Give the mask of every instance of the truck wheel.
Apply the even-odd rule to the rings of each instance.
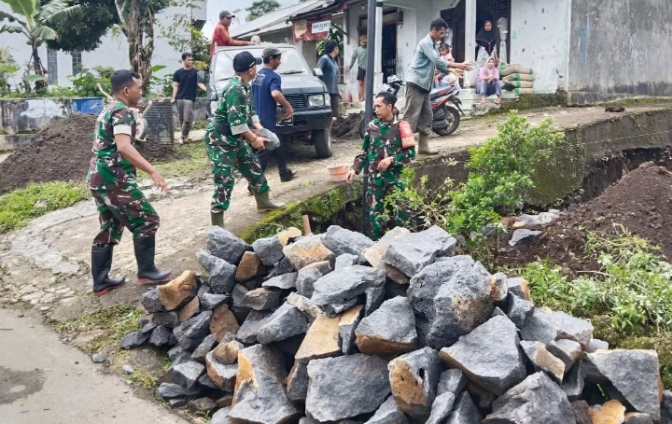
[[[318,158],[323,159],[331,157],[333,153],[332,150],[332,143],[331,136],[328,130],[327,129],[323,130],[317,130],[313,131],[312,137],[314,141],[315,148]]]

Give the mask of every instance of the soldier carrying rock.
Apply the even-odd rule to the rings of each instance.
[[[125,281],[124,277],[114,279],[109,277],[114,246],[119,243],[125,226],[133,233],[135,254],[138,267],[137,277],[140,284],[166,282],[171,276],[171,271],[157,269],[154,262],[155,252],[155,235],[159,226],[159,217],[157,213],[138,187],[136,180],[136,167],[149,174],[155,185],[166,192],[166,182],[163,176],[135,149],[136,121],[129,108],[137,105],[142,96],[141,79],[137,73],[126,70],[118,70],[112,75],[111,82],[114,99],[101,113],[97,120],[89,172],[87,176],[87,186],[95,200],[99,215],[100,231],[93,241],[91,257],[91,268],[94,284],[93,290],[95,295],[99,296],[122,285]]]
[[[404,148],[399,131],[399,123],[394,116],[393,109],[397,99],[392,93],[382,92],[375,97],[374,108],[377,118],[368,125],[364,138],[362,150],[355,158],[353,165],[347,176],[346,182],[352,183],[354,175],[360,173],[365,166],[369,166],[369,182],[366,194],[366,199],[372,231],[371,238],[376,241],[382,236],[387,225],[388,217],[385,211],[384,198],[390,194],[395,187],[403,189],[403,184],[400,180],[401,173],[404,165],[408,165],[415,157],[415,151],[413,147]],[[401,226],[410,218],[410,212],[405,205],[399,203],[394,205],[391,217],[396,225]]]
[[[250,128],[263,129],[253,107],[249,83],[256,77],[257,65],[261,63],[261,59],[253,57],[249,52],[245,51],[234,56],[233,65],[236,74],[229,81],[223,91],[220,103],[211,122],[206,129],[205,142],[214,178],[215,187],[211,205],[211,224],[224,227],[223,212],[228,209],[235,181],[233,175],[234,165],[247,180],[256,200],[258,211],[263,212],[282,208],[285,204],[275,204],[269,200],[269,188],[260,164],[250,147],[264,151],[266,139],[255,134]]]

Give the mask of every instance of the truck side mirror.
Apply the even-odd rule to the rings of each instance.
[[[314,68],[313,71],[315,76],[320,77],[324,76],[323,75],[323,73],[321,69],[319,68]]]

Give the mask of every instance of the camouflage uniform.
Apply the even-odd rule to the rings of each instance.
[[[404,188],[403,184],[399,179],[404,165],[408,165],[415,157],[415,148],[403,149],[399,135],[397,121],[390,122],[376,119],[368,125],[364,138],[362,151],[356,157],[352,167],[358,175],[369,163],[369,179],[366,197],[372,231],[372,239],[376,240],[382,237],[388,222],[385,212],[385,206],[383,200],[395,187]],[[397,204],[389,216],[399,227],[410,218],[410,212],[405,204]],[[393,161],[386,171],[381,171],[377,169],[379,162],[388,157],[394,157]]]
[[[112,102],[102,111],[97,120],[89,172],[87,176],[87,185],[95,201],[99,213],[100,231],[94,240],[94,244],[119,244],[125,225],[133,233],[133,238],[155,235],[159,225],[159,216],[137,185],[135,167],[120,155],[114,138],[115,134],[125,134],[131,136],[131,143],[135,146],[136,124],[134,116],[124,103],[118,100]]]
[[[253,193],[263,193],[270,190],[259,162],[248,143],[241,134],[250,130],[250,125],[260,122],[252,104],[250,87],[241,81],[240,76],[234,76],[229,81],[223,91],[218,109],[214,113],[213,122],[207,126],[204,140],[211,165],[215,187],[210,210],[215,213],[226,211],[230,204],[231,194],[235,181],[233,174],[234,166],[248,181]]]

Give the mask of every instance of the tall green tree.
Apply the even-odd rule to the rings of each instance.
[[[116,9],[115,0],[74,0],[73,5],[80,5],[82,14],[86,18],[76,20],[61,18],[54,19],[52,27],[59,35],[58,39],[47,41],[49,48],[57,50],[61,50],[69,52],[80,51],[89,51],[97,49],[99,47],[103,37],[112,26],[119,24],[119,20]],[[43,6],[49,0],[41,0]]]
[[[71,5],[65,0],[53,0],[43,6],[39,0],[0,0],[10,6],[11,13],[0,12],[0,33],[21,33],[27,38],[26,44],[31,48],[31,55],[28,66],[28,70],[32,67],[36,76],[32,78],[35,82],[35,89],[46,87],[46,70],[42,65],[37,49],[45,42],[58,39],[58,33],[50,26],[55,20],[62,17],[71,19],[81,14],[81,7],[77,5]],[[31,78],[23,78],[29,83]]]
[[[251,6],[245,9],[248,13],[246,20],[251,21],[266,14],[278,9],[282,6],[278,1],[274,0],[257,0],[252,3]]]

